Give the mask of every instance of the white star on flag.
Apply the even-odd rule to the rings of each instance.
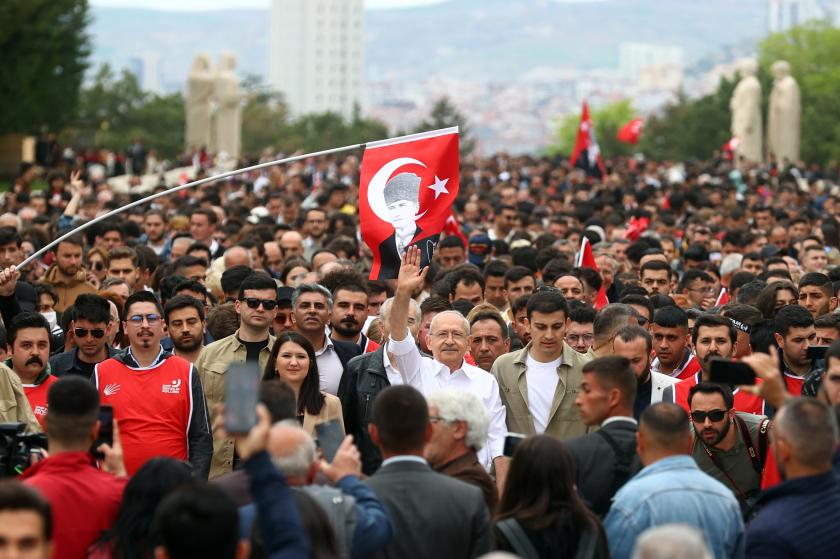
[[[447,194],[450,192],[446,189],[446,185],[449,179],[445,179],[441,180],[436,174],[435,176],[435,184],[431,185],[427,187],[435,191],[435,199],[436,201],[441,194]]]

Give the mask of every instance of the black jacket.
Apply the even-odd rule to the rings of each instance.
[[[367,429],[372,417],[373,402],[378,394],[390,385],[384,366],[384,345],[373,352],[358,356],[351,360],[346,367],[339,386],[338,396],[341,401],[346,433],[352,435],[355,443],[361,454],[363,472],[367,475],[372,475],[379,467],[382,461],[381,453],[371,439]]]
[[[51,356],[49,362],[52,370],[52,374],[57,377],[61,377],[67,375],[79,375],[89,379],[90,378],[78,365],[78,361],[77,357],[78,351],[78,347],[74,349]],[[121,352],[115,349],[110,346],[106,345],[108,354],[108,358],[117,356]]]
[[[399,270],[401,256],[397,250],[396,239],[396,231],[379,245],[380,267],[377,279],[382,280],[396,278]],[[421,252],[421,268],[429,265],[432,259],[439,236],[438,234],[429,235],[424,237],[424,233],[418,226],[415,232],[414,239],[409,246],[416,246],[420,248]]]

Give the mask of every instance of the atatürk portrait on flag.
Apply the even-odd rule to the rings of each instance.
[[[395,276],[399,268],[401,258],[408,246],[416,245],[421,249],[422,261],[423,266],[427,265],[432,258],[438,235],[436,234],[423,238],[423,232],[416,222],[420,213],[419,191],[422,178],[412,173],[404,172],[396,175],[386,183],[383,194],[387,211],[388,220],[394,228],[394,233],[383,241],[378,248],[381,259],[380,277],[389,278]]]

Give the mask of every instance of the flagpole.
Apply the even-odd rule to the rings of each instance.
[[[132,208],[188,188],[220,180],[232,176],[281,164],[293,162],[308,158],[321,156],[348,151],[365,147],[367,143],[360,143],[347,146],[329,149],[271,161],[223,173],[191,182],[153,194],[97,217],[90,221],[80,225],[54,240],[28,257],[16,267],[22,268],[68,238],[100,222]]]

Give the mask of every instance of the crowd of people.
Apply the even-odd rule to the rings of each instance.
[[[113,193],[85,161],[67,160],[42,193],[30,188],[35,168],[27,167],[4,200],[0,228],[0,423],[18,424],[0,428],[0,499],[0,556],[73,558],[410,557],[635,558],[832,557],[840,542],[834,519],[840,510],[837,413],[840,409],[840,190],[835,170],[800,166],[738,168],[727,159],[677,164],[624,159],[608,162],[606,177],[594,179],[558,160],[523,157],[469,158],[462,163],[459,195],[452,210],[462,231],[439,239],[429,266],[422,266],[418,247],[408,245],[394,280],[370,280],[371,251],[361,239],[358,213],[359,159],[322,157],[239,176],[160,198],[73,234],[21,269],[18,264],[55,238],[137,198]],[[232,368],[243,366],[257,387],[256,421],[248,432],[228,432]],[[328,425],[346,435],[336,450],[323,438]],[[590,246],[596,267],[579,253]]]

